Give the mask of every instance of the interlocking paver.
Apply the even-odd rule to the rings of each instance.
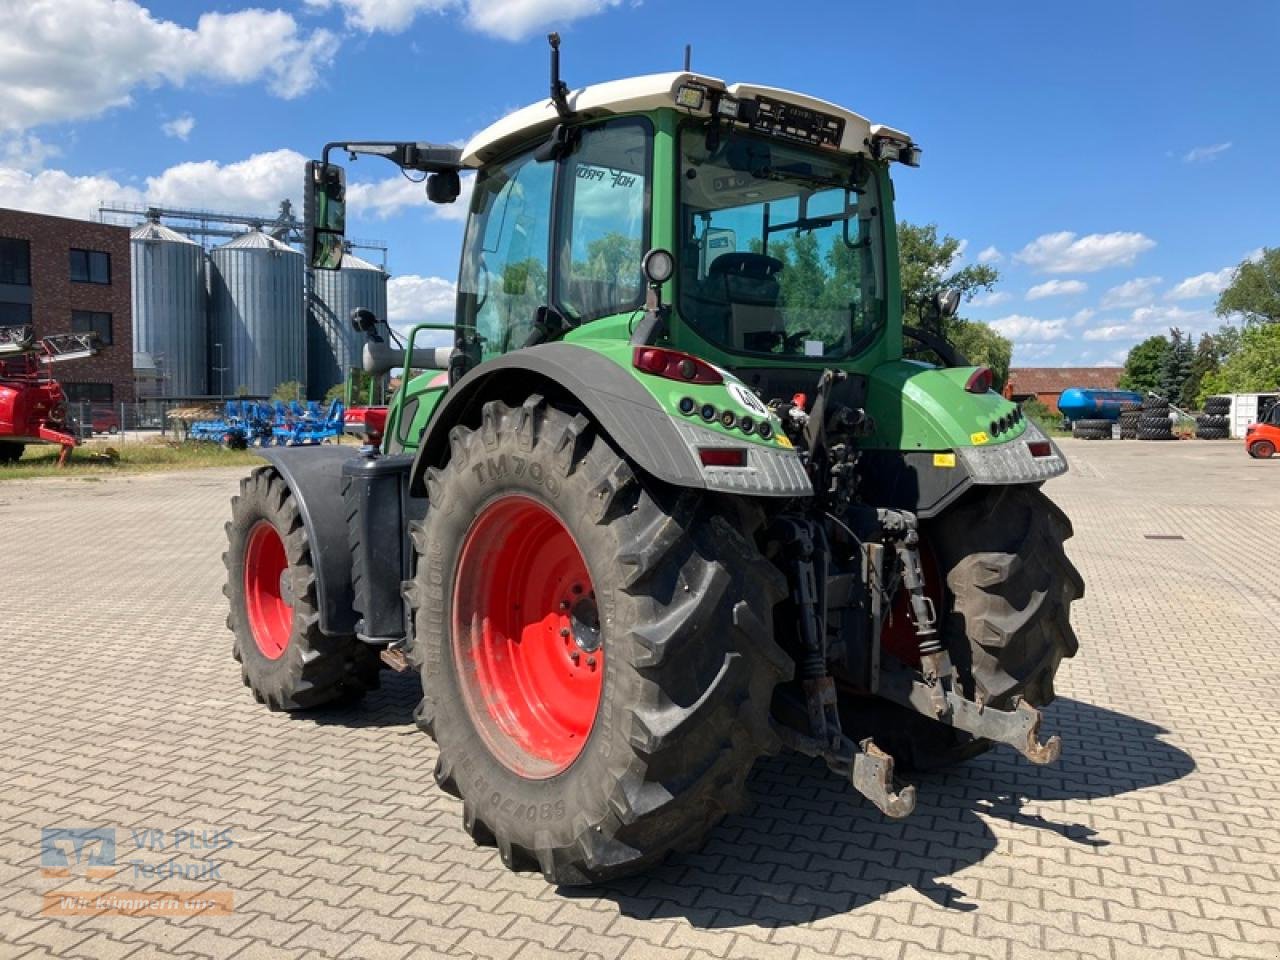
[[[1067,743],[1057,768],[1032,768],[1010,753],[990,753],[960,770],[921,778],[918,812],[902,823],[884,819],[816,762],[788,756],[764,761],[754,773],[757,807],[726,820],[703,848],[643,877],[591,890],[555,890],[535,875],[506,873],[492,850],[474,847],[460,828],[459,804],[433,785],[434,746],[412,724],[416,679],[392,675],[360,706],[296,718],[263,711],[241,686],[223,623],[221,529],[239,470],[0,484],[0,525],[11,542],[30,544],[34,562],[0,569],[0,580],[15,597],[49,595],[51,602],[11,617],[0,674],[0,957],[384,958],[753,958],[849,957],[1124,958],[1280,958],[1280,679],[1274,628],[1280,618],[1278,465],[1247,460],[1235,444],[1066,443],[1075,470],[1045,488],[1072,516],[1077,535],[1067,546],[1089,589],[1074,610],[1082,654],[1064,665],[1045,725]],[[41,916],[43,893],[84,889],[94,880],[40,876],[40,828],[59,825],[117,827],[122,860],[222,865],[207,884],[125,874],[98,884],[151,892],[220,891],[234,895],[233,915],[156,918]],[[230,830],[231,848],[137,851],[131,831]],[[49,568],[76,594],[50,593]]]

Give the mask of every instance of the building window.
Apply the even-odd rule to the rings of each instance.
[[[108,312],[90,311],[77,311],[72,311],[72,331],[76,333],[97,333],[99,344],[106,345],[112,344],[112,314]]]
[[[109,383],[67,383],[63,382],[62,386],[68,401],[74,403],[104,403],[109,404],[113,402],[113,385]]]
[[[28,240],[0,238],[0,283],[30,286],[30,249]]]
[[[70,252],[70,275],[73,282],[101,284],[111,284],[110,255],[105,252],[72,248]]]
[[[0,327],[15,326],[29,326],[32,322],[32,309],[30,304],[24,303],[0,302]]]

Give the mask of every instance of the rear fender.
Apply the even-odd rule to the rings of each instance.
[[[297,447],[253,448],[253,452],[262,457],[280,474],[296,501],[308,536],[316,578],[317,605],[320,629],[327,635],[349,635],[355,633],[357,617],[353,602],[351,550],[342,487],[342,465],[355,454],[351,447],[323,445]]]
[[[766,449],[758,444],[748,444],[748,465],[742,468],[704,467],[697,456],[698,443],[723,441],[722,437],[701,438],[702,431],[693,423],[675,420],[631,374],[597,351],[567,343],[550,343],[516,351],[481,364],[456,383],[441,400],[427,426],[412,469],[410,495],[426,497],[424,477],[427,467],[442,467],[449,457],[449,433],[455,425],[479,426],[485,402],[498,399],[516,407],[535,392],[554,402],[568,402],[582,409],[621,452],[652,477],[673,486],[717,490],[746,495],[781,497],[810,496],[813,490],[799,458],[791,451]]]

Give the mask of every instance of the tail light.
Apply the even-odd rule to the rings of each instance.
[[[1032,456],[1038,458],[1047,457],[1052,455],[1052,446],[1050,440],[1032,440],[1027,443],[1028,448]]]
[[[633,366],[643,372],[677,381],[707,384],[723,384],[723,376],[715,367],[699,358],[683,352],[657,347],[636,347],[633,353]]]
[[[976,369],[969,377],[965,385],[965,390],[973,394],[984,394],[990,391],[993,385],[993,372],[987,367],[983,366]]]
[[[702,465],[712,467],[745,467],[747,463],[747,452],[745,448],[699,448],[699,457]]]

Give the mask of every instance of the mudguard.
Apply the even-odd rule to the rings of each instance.
[[[427,467],[443,465],[449,453],[449,432],[456,423],[478,424],[483,403],[498,398],[517,403],[532,392],[572,397],[626,455],[651,476],[674,486],[722,490],[764,496],[811,495],[811,487],[799,459],[787,451],[774,452],[752,444],[748,467],[731,471],[703,467],[696,454],[700,431],[693,425],[675,421],[631,374],[594,350],[568,343],[550,343],[523,349],[485,362],[458,381],[441,400],[429,422],[413,466],[410,494],[425,497],[424,473]]]
[[[345,505],[342,490],[342,465],[356,454],[353,447],[322,445],[316,446],[253,448],[252,452],[262,457],[281,475],[297,502],[310,544],[316,577],[317,604],[320,630],[329,635],[350,635],[356,632],[357,615],[353,606],[352,563]]]

